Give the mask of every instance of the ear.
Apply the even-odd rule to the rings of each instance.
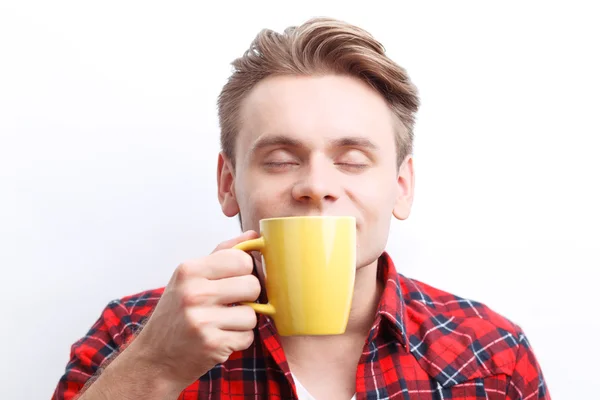
[[[414,178],[413,159],[412,155],[409,154],[402,163],[399,169],[397,181],[398,189],[395,205],[393,211],[393,215],[400,220],[405,220],[409,217],[412,206],[414,194],[414,184],[415,180]]]
[[[217,177],[218,189],[218,197],[223,213],[228,217],[232,217],[238,214],[240,210],[237,200],[234,186],[235,178],[231,161],[227,159],[225,155],[220,151],[218,159]]]

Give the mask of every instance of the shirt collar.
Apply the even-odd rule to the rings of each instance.
[[[371,341],[380,331],[384,324],[390,328],[392,333],[404,347],[407,352],[409,351],[409,342],[407,338],[406,322],[406,305],[403,297],[400,277],[391,258],[386,251],[378,258],[378,264],[377,279],[384,285],[375,320],[368,337],[368,341]]]

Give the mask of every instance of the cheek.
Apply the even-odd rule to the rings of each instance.
[[[366,222],[370,230],[379,230],[388,226],[392,216],[394,206],[393,203],[388,196],[382,196],[383,192],[378,195],[372,195],[367,199],[365,201],[365,206],[364,206]]]
[[[371,191],[362,193],[359,202],[356,203],[362,220],[362,226],[357,236],[358,248],[358,257],[357,264],[358,268],[369,265],[377,259],[385,249],[386,244],[388,240],[390,226],[392,218],[393,205],[392,196],[390,196],[389,190],[374,189]]]
[[[364,185],[359,186],[353,191],[351,200],[356,208],[361,224],[359,235],[359,240],[364,246],[378,248],[387,240],[390,224],[392,219],[396,196],[395,191],[395,181],[386,180],[373,178],[372,181],[377,181],[376,184],[364,182]]]
[[[358,184],[354,185],[351,191],[355,199],[364,211],[371,219],[381,215],[390,216],[394,207],[396,196],[396,187],[397,183],[393,180],[385,180],[373,178],[364,180]]]
[[[246,229],[256,229],[258,225],[258,221],[263,218],[281,215],[281,210],[287,202],[288,191],[283,190],[281,185],[270,186],[257,184],[258,185],[249,185],[243,188],[238,193],[238,199],[242,216],[249,224],[244,224]]]

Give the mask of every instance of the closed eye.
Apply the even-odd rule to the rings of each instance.
[[[360,171],[358,170],[363,170],[369,167],[369,165],[368,164],[360,163],[347,163],[341,162],[343,163],[335,163],[335,165],[342,167],[346,169],[355,170]]]
[[[263,160],[262,164],[265,168],[277,170],[282,169],[288,168],[299,165],[299,160],[297,156],[290,151],[282,148],[278,148],[273,150],[266,155]]]
[[[290,170],[295,168],[299,166],[299,163],[298,163],[294,161],[271,161],[267,162],[264,162],[263,165],[266,170],[272,172],[282,172]]]
[[[348,149],[337,158],[335,165],[349,171],[355,172],[359,172],[367,168],[371,165],[371,161],[369,157],[363,152],[359,150],[355,149]]]
[[[267,166],[273,166],[275,167],[289,165],[298,165],[298,163],[297,162],[287,161],[277,162],[273,161],[275,162],[265,162],[264,165]]]

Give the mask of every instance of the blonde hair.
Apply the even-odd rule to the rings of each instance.
[[[384,47],[368,32],[358,27],[345,22],[329,18],[314,18],[299,26],[289,27],[280,33],[267,29],[260,31],[244,54],[232,62],[233,72],[218,97],[218,113],[221,132],[221,147],[226,156],[233,162],[235,158],[235,143],[240,122],[239,117],[241,105],[245,97],[260,80],[273,75],[310,75],[337,74],[355,77],[368,84],[382,95],[399,123],[396,129],[396,146],[398,165],[413,151],[413,146],[415,115],[419,107],[419,101],[417,89],[403,68],[386,56]]]

